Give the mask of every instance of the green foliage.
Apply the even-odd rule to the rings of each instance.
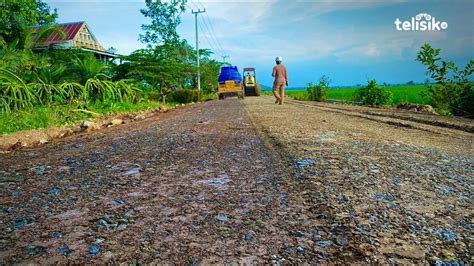
[[[307,91],[308,93],[309,100],[316,101],[324,101],[326,100],[327,92],[329,85],[329,78],[323,75],[319,80],[319,83],[316,85],[311,84],[313,83],[308,83]]]
[[[182,89],[180,90],[175,91],[177,92],[173,92],[172,96],[173,100],[179,103],[188,103],[193,102],[196,96],[195,92],[192,90],[186,89]]]
[[[80,102],[86,104],[87,104],[88,98],[88,93],[85,87],[78,83],[74,82],[65,82],[61,84],[60,83],[59,87],[66,92],[66,100],[70,103],[74,102],[78,103]]]
[[[145,24],[141,26],[145,33],[139,37],[141,41],[150,45],[155,44],[162,44],[173,45],[179,42],[179,36],[176,29],[181,22],[180,15],[182,13],[186,10],[186,4],[187,0],[157,1],[151,0],[145,0],[146,8],[141,10],[141,13],[147,18],[151,19],[151,24]]]
[[[216,60],[211,59],[212,51],[204,49],[200,50],[200,65],[201,87],[202,91],[207,94],[211,94],[217,91],[218,82],[218,78],[220,70],[224,63]],[[197,89],[197,76],[193,76],[192,81],[192,87]],[[193,59],[196,57],[195,51],[192,51]]]
[[[459,70],[457,66],[452,62],[442,60],[440,56],[440,49],[434,49],[428,44],[424,44],[418,54],[416,60],[420,62],[427,67],[427,74],[436,81],[436,84],[428,84],[426,93],[430,96],[432,103],[436,108],[451,112],[456,115],[463,115],[474,116],[474,85],[468,80],[474,71],[474,61],[470,60],[463,70]]]
[[[172,91],[173,86],[184,87],[189,81],[189,77],[194,71],[194,66],[188,62],[187,53],[192,50],[185,40],[175,45],[166,44],[155,47],[155,49],[144,49],[135,51],[129,56],[124,59],[128,60],[125,64],[117,66],[114,71],[114,79],[130,78],[143,83],[153,91],[159,91],[162,100],[166,102],[166,98]]]
[[[176,96],[177,101],[184,103],[212,98],[217,84],[217,79],[222,63],[210,58],[212,51],[205,49],[200,50],[202,91],[190,90],[197,85],[196,52],[185,40],[180,40],[175,28],[180,22],[179,16],[185,10],[186,0],[160,1],[146,0],[146,8],[141,12],[151,20],[151,24],[142,26],[145,32],[139,39],[148,44],[147,49],[137,50],[129,56],[123,57],[125,64],[105,66],[91,54],[78,49],[56,50],[51,48],[40,52],[32,50],[36,43],[42,41],[52,33],[65,34],[52,24],[57,16],[56,11],[51,13],[48,6],[40,0],[14,0],[5,2],[0,0],[0,7],[10,12],[0,13],[0,107],[3,116],[0,120],[13,126],[1,131],[35,128],[62,124],[79,118],[77,114],[68,114],[70,108],[88,109],[105,108],[113,111],[130,110],[149,101],[144,99],[160,100],[166,102],[168,95]],[[182,90],[174,95],[173,90],[174,85]],[[8,120],[14,117],[23,121]],[[30,27],[38,23],[39,27]],[[117,50],[111,48],[112,53]]]
[[[103,74],[106,67],[98,60],[91,54],[87,54],[84,58],[75,57],[75,58],[71,67],[71,70],[74,81],[75,79],[79,83],[85,85],[87,81],[91,79],[95,79],[102,74]]]
[[[155,91],[151,92],[148,92],[147,95],[147,99],[155,101],[160,101],[162,98],[160,93]]]
[[[192,90],[193,92],[193,100],[191,101],[195,102],[199,102],[202,101],[203,97],[203,92],[196,89]]]
[[[401,103],[409,103],[428,104],[430,103],[430,99],[421,95],[426,89],[424,85],[391,85],[384,88],[391,92],[393,96],[392,105],[397,105]],[[349,87],[342,87],[340,88],[329,88],[327,91],[327,99],[335,100],[339,100],[345,102],[353,102],[353,95],[357,88]],[[285,94],[295,99],[300,100],[308,100],[309,98],[307,90],[300,89],[296,90],[289,89],[291,90],[286,90]],[[264,91],[265,95],[272,95],[271,91]]]
[[[151,20],[150,24],[142,25],[145,34],[139,36],[141,41],[148,44],[148,49],[139,50],[126,58],[128,63],[116,68],[114,79],[122,77],[132,78],[141,81],[145,80],[151,88],[159,91],[161,95],[161,99],[165,102],[166,97],[173,91],[169,90],[174,86],[181,88],[197,88],[197,70],[195,65],[197,57],[197,53],[185,40],[181,40],[176,30],[181,21],[180,16],[186,9],[186,0],[160,1],[145,0],[146,8],[141,10],[142,14]],[[210,58],[212,51],[205,49],[200,49],[200,63],[201,87],[204,93],[214,93],[217,87],[217,80],[222,63]]]
[[[355,101],[360,101],[365,105],[376,106],[380,106],[389,105],[392,101],[392,93],[386,89],[379,86],[375,80],[370,80],[365,88],[360,88],[356,90],[353,96]]]
[[[47,4],[40,0],[9,0],[5,1],[0,1],[0,48],[4,48],[4,46],[8,46],[13,43],[17,43],[19,49],[23,49],[25,46],[29,27],[37,25],[46,25],[54,23],[57,17],[56,9],[52,12]]]
[[[95,78],[91,78],[86,81],[84,85],[73,82],[64,82],[59,84],[47,83],[41,80],[30,83],[26,83],[19,77],[12,72],[6,69],[0,68],[0,109],[5,112],[10,112],[40,104],[48,104],[52,102],[62,103],[66,101],[73,102],[82,102],[87,105],[88,102],[105,101],[128,102],[134,103],[139,101],[142,95],[140,90],[131,84],[124,80],[116,82]]]
[[[0,68],[0,95],[2,99],[2,102],[0,102],[0,109],[7,112],[14,110],[31,106],[36,103],[37,98],[34,93],[33,86],[27,84],[19,77],[9,70]]]
[[[16,131],[43,128],[47,128],[53,126],[59,126],[73,123],[78,121],[92,118],[91,114],[83,112],[77,112],[78,108],[83,108],[83,106],[72,104],[67,105],[59,104],[53,104],[46,106],[38,106],[26,108],[12,113],[0,112],[0,134],[12,133]],[[127,102],[121,103],[111,101],[99,102],[91,103],[87,108],[89,111],[100,114],[108,114],[122,112],[133,112],[150,109],[157,109],[160,105],[154,101],[143,101],[136,103],[131,103]],[[173,107],[173,105],[167,105],[167,107]]]
[[[51,85],[55,84],[59,84],[63,82],[65,80],[66,68],[64,65],[54,65],[52,66],[44,66],[35,72],[37,80],[42,82],[43,83]]]
[[[202,94],[201,101],[205,102],[218,99],[218,97],[217,93],[209,93],[207,94]]]

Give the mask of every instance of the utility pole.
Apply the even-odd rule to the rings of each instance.
[[[197,11],[193,11],[191,12],[195,15],[195,19],[196,37],[196,42],[197,60],[197,78],[198,88],[199,92],[201,90],[200,81],[200,72],[199,53],[199,47],[198,42],[199,44],[198,37],[198,23],[197,16],[199,13],[203,13],[206,12],[205,7],[204,10],[202,10],[198,9]]]
[[[226,58],[230,57],[228,55],[224,55],[220,57],[224,58],[223,59],[223,62],[226,63]]]

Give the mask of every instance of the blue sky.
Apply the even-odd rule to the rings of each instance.
[[[316,82],[322,74],[330,77],[332,86],[363,84],[369,79],[375,79],[381,83],[404,83],[411,80],[421,82],[425,80],[425,69],[415,58],[420,46],[426,42],[437,48],[441,48],[443,57],[464,66],[470,59],[474,59],[474,1],[468,0],[441,1],[431,0],[400,0],[386,1],[366,0],[358,1],[354,0],[334,1],[329,0],[311,1],[270,0],[266,1],[229,1],[193,0],[188,3],[188,10],[182,16],[182,23],[178,29],[179,34],[188,40],[191,45],[195,46],[195,32],[194,17],[190,9],[206,8],[207,13],[199,15],[200,25],[200,48],[211,48],[215,53],[215,57],[221,59],[221,55],[228,55],[231,63],[240,67],[256,67],[258,80],[263,84],[272,84],[271,71],[274,64],[274,58],[278,55],[282,56],[288,69],[290,86],[304,86],[309,82]],[[105,47],[114,46],[120,54],[128,54],[134,50],[145,47],[138,39],[142,24],[147,22],[139,10],[145,6],[143,0],[45,0],[51,7],[59,9],[59,22],[86,21],[101,44]],[[427,13],[439,21],[448,22],[448,28],[440,31],[397,31],[394,22],[398,17],[401,21],[409,20],[420,13]]]

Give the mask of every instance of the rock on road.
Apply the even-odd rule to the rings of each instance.
[[[244,101],[232,99],[197,104],[150,117],[144,120],[58,140],[44,146],[0,155],[1,213],[0,263],[102,263],[106,262],[211,263],[399,263],[403,264],[448,261],[472,263],[470,251],[473,244],[472,182],[474,174],[472,132],[461,128],[473,128],[470,121],[443,118],[446,123],[461,123],[463,127],[450,128],[364,113],[351,107],[337,108],[324,104],[320,105],[293,101],[283,106],[275,105],[270,97],[247,97]]]

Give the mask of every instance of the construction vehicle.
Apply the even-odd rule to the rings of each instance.
[[[238,71],[237,66],[223,66],[221,70],[218,80],[218,93],[219,99],[224,99],[225,97],[237,95],[239,98],[244,98],[245,94],[242,82],[242,77]]]
[[[260,96],[260,90],[261,92],[260,84],[256,82],[256,75],[255,68],[244,68],[243,70],[243,74],[244,86],[245,96]]]

